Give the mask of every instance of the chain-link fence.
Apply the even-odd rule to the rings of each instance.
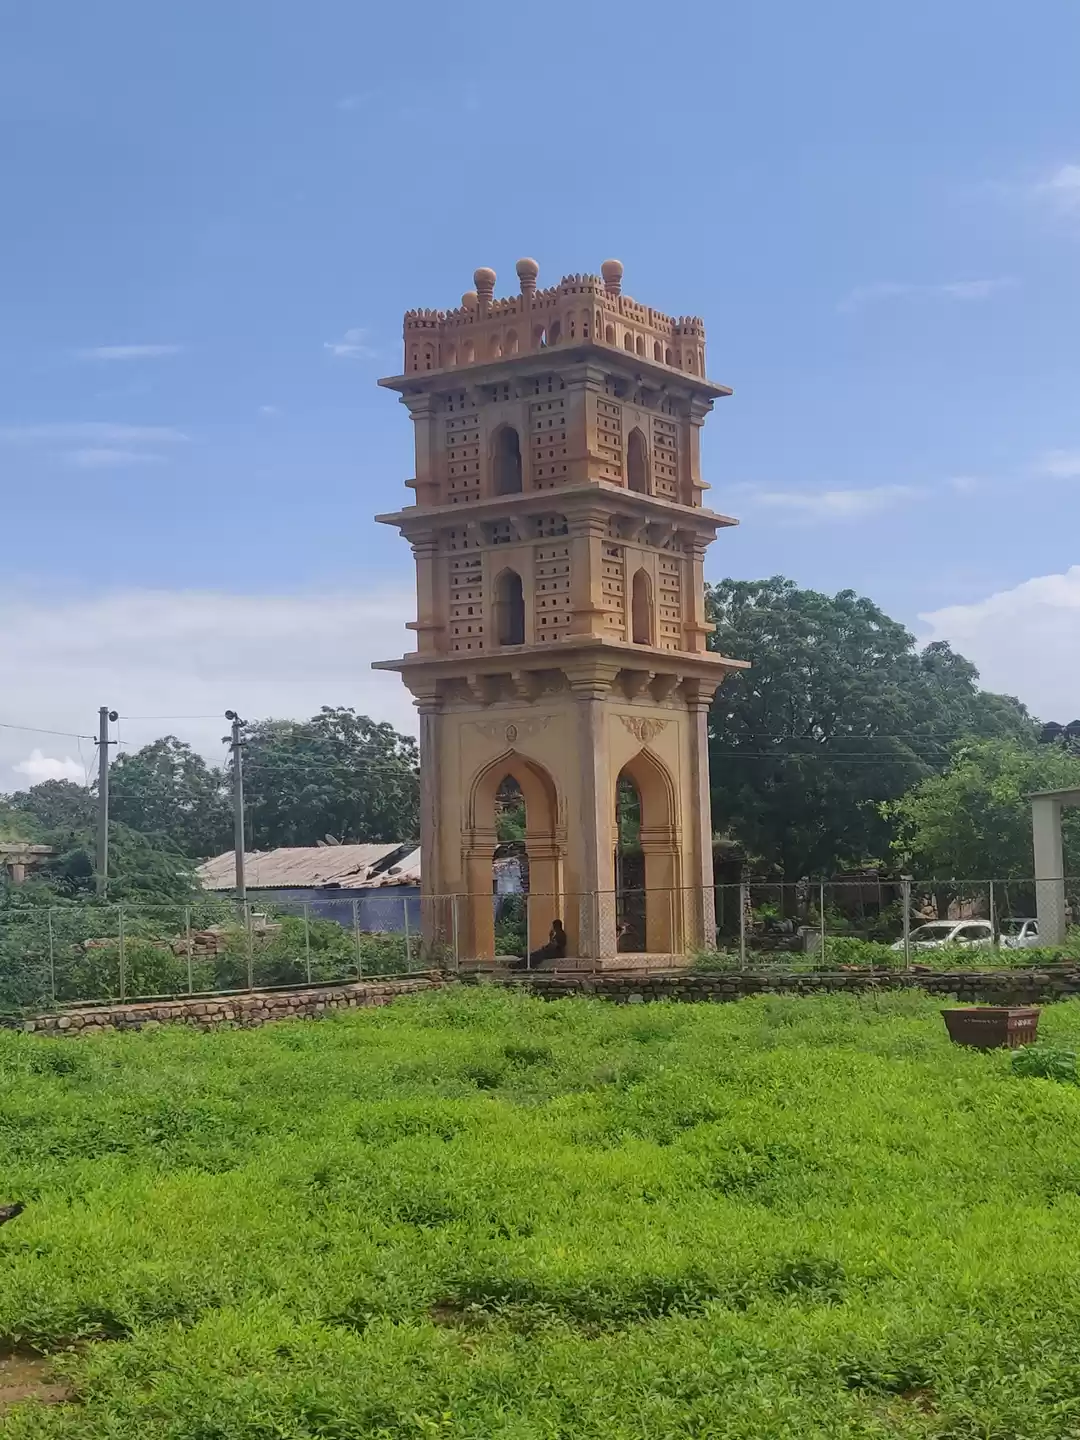
[[[690,963],[702,969],[994,968],[1080,957],[1080,931],[1049,952],[1037,930],[1034,881],[897,880],[868,876],[827,882],[746,882],[707,889],[642,887],[581,894],[526,893],[429,897],[391,887],[354,896],[282,897],[239,905],[221,897],[187,905],[10,905],[0,910],[0,1013],[59,1006],[303,986],[471,967],[519,970],[666,969]],[[1080,881],[1066,880],[1066,917],[1080,920]]]
[[[212,899],[189,905],[94,904],[58,906],[8,906],[0,910],[0,1011],[9,1013],[59,1005],[128,1001],[351,981],[368,977],[406,975],[443,967],[452,961],[452,947],[429,944],[423,936],[450,927],[423,923],[423,909],[441,912],[451,907],[389,890],[374,896],[238,905],[227,900]]]

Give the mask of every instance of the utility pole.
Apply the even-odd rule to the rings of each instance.
[[[98,749],[98,786],[97,827],[95,857],[95,884],[98,897],[104,899],[107,893],[108,875],[109,773],[109,746],[117,742],[109,740],[108,727],[110,721],[115,722],[118,718],[118,713],[104,706],[99,708],[99,735],[96,742]]]
[[[246,722],[239,718],[237,711],[227,710],[224,717],[231,721],[231,737],[229,741],[232,757],[235,869],[235,889],[237,902],[242,907],[246,902],[246,888],[244,858],[245,850],[245,831],[242,756],[243,741],[241,731]]]

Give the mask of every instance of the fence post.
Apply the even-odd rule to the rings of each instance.
[[[746,917],[747,905],[749,897],[747,883],[741,882],[739,888],[739,944],[740,970],[746,970]]]
[[[820,961],[823,968],[826,964],[826,931],[825,904],[826,888],[823,880],[819,887],[819,915],[820,937]]]
[[[1000,949],[1000,935],[996,917],[995,896],[995,883],[993,879],[988,882],[989,900],[989,909],[988,916],[992,931],[992,944],[995,949]]]
[[[253,990],[253,938],[251,910],[248,901],[242,903],[246,939],[247,987],[249,991]]]
[[[460,970],[459,937],[458,927],[459,919],[459,912],[458,908],[459,896],[455,894],[450,897],[451,903],[452,943],[455,974]]]
[[[354,897],[351,902],[356,958],[357,981],[362,978],[362,955],[359,922],[358,902]]]
[[[311,958],[309,912],[309,903],[305,900],[303,912],[306,980],[310,986],[312,977],[311,972]]]
[[[404,930],[406,951],[406,973],[411,973],[411,937],[408,910],[408,895],[402,895],[403,907]]]
[[[119,969],[119,997],[122,1003],[126,997],[126,949],[124,919],[124,908],[122,903],[117,906],[118,912]]]
[[[47,912],[49,971],[50,997],[50,1003],[55,1004],[56,998],[55,965],[55,956],[53,918],[52,908],[50,907]]]
[[[910,969],[910,910],[912,877],[905,875],[901,877],[902,895],[902,915],[904,960],[905,969]]]
[[[185,944],[187,971],[188,994],[193,994],[193,946],[191,922],[191,906],[185,906]]]

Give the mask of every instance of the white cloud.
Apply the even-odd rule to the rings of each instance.
[[[354,327],[347,330],[339,341],[331,342],[324,342],[324,348],[337,358],[376,358],[378,352],[366,343],[369,332],[363,328]]]
[[[336,108],[340,111],[348,113],[358,110],[368,103],[378,98],[380,93],[378,90],[350,94],[339,98],[335,103]]]
[[[951,476],[947,481],[948,487],[958,494],[972,494],[978,490],[982,482],[976,477],[968,475]]]
[[[259,413],[264,416],[271,417],[280,414],[280,410],[277,406],[269,404],[264,404],[259,407]]]
[[[744,493],[751,502],[766,508],[780,510],[804,520],[853,519],[879,513],[907,501],[921,493],[913,487],[898,485],[885,485],[876,487],[811,491],[767,491],[752,489]]]
[[[1065,572],[1037,577],[973,603],[950,606],[919,617],[929,629],[926,640],[946,639],[979,667],[983,685],[992,690],[1019,695],[1040,718],[1067,721],[1080,716],[1080,706],[1075,677],[1080,671],[1080,566],[1074,566]]]
[[[206,591],[128,590],[69,598],[8,599],[0,635],[0,695],[18,699],[18,710],[0,719],[85,735],[95,730],[98,706],[106,703],[120,711],[120,737],[135,745],[174,732],[217,761],[223,759],[224,710],[233,707],[246,718],[310,716],[322,705],[347,705],[415,734],[417,718],[408,693],[397,675],[370,671],[371,660],[392,658],[414,648],[414,641],[403,625],[416,614],[412,591],[393,585],[363,591],[290,595],[232,594]],[[0,728],[0,778],[25,756],[26,736]],[[127,719],[123,716],[208,717],[195,719]],[[0,791],[14,786],[0,779]]]
[[[183,347],[175,344],[130,344],[128,345],[98,346],[77,350],[75,353],[78,359],[101,361],[124,361],[168,357],[181,353]]]
[[[112,446],[118,447],[143,444],[169,444],[187,442],[188,436],[175,428],[163,426],[145,426],[100,422],[57,422],[33,425],[0,426],[0,442],[12,444],[50,444],[61,443]]]
[[[841,311],[850,311],[875,302],[899,298],[946,299],[969,302],[983,300],[1000,291],[1014,286],[1017,282],[1009,277],[999,277],[926,284],[906,282],[885,281],[854,287],[838,305]]]
[[[11,766],[15,773],[24,778],[20,788],[25,788],[50,780],[67,780],[85,783],[85,772],[83,766],[69,756],[62,759],[47,756],[38,748],[34,748],[29,756]]]
[[[161,463],[163,456],[150,452],[103,447],[94,447],[65,452],[65,459],[79,468],[90,469],[102,469],[115,468],[133,465]]]
[[[1045,180],[1035,186],[1035,192],[1037,196],[1047,200],[1057,208],[1067,212],[1072,212],[1080,209],[1080,165],[1069,163],[1062,165]]]
[[[1069,451],[1061,450],[1048,451],[1036,464],[1036,473],[1049,477],[1061,479],[1080,479],[1080,450]]]

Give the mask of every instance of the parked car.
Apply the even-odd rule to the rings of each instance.
[[[925,923],[910,931],[909,942],[911,950],[926,950],[942,948],[949,946],[983,947],[993,946],[994,941],[993,927],[989,921],[980,920],[954,921],[943,920]],[[893,951],[903,951],[905,947],[902,939],[890,946]]]
[[[1001,945],[1007,948],[1034,948],[1040,945],[1037,920],[1011,917],[1000,921]]]

